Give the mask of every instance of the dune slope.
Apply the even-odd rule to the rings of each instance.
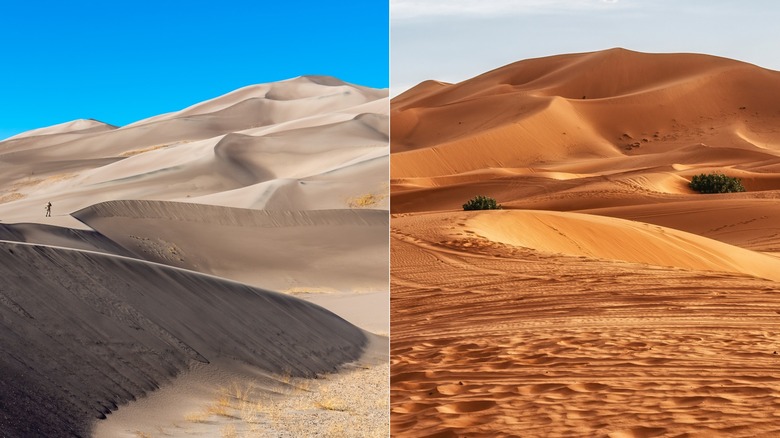
[[[113,201],[94,205],[74,213],[74,217],[116,242],[139,258],[220,276],[256,286],[277,290],[304,288],[352,291],[385,289],[387,284],[387,240],[388,218],[386,210],[327,210],[293,211],[254,210],[161,201]]]
[[[685,269],[739,273],[772,280],[780,281],[780,259],[676,230],[632,221],[573,213],[530,211],[499,211],[495,212],[471,214],[466,223],[466,232],[495,242],[552,253],[601,259],[614,260]]]
[[[2,349],[8,353],[2,357],[4,389],[3,430],[6,436],[55,435],[71,434],[85,436],[88,419],[102,418],[121,404],[158,388],[192,365],[225,358],[250,364],[272,372],[287,370],[302,376],[334,370],[339,364],[358,358],[367,339],[363,332],[328,311],[294,298],[195,273],[115,256],[36,245],[3,242],[0,247],[3,284],[0,297],[3,326]],[[33,422],[29,417],[33,411],[38,417]]]

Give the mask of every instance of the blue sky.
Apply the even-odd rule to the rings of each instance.
[[[93,118],[116,125],[124,125],[150,116],[177,110],[247,85],[281,80],[307,74],[331,75],[348,82],[379,88],[388,88],[388,0],[359,2],[342,0],[301,2],[167,0],[97,1],[27,0],[0,2],[0,139],[31,129],[83,118]]]
[[[586,52],[618,47],[645,52],[677,52],[702,53],[737,59],[775,70],[780,70],[780,51],[777,47],[780,36],[780,2],[773,0],[428,0],[391,0],[391,94],[396,95],[426,79],[458,82],[510,63],[524,59],[568,53]]]

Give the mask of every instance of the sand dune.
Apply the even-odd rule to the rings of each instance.
[[[780,382],[776,377],[779,283],[742,275],[653,266],[541,252],[478,237],[467,224],[470,214],[411,214],[392,218],[391,367],[391,420],[393,436],[534,436],[545,437],[584,436],[772,436],[779,433],[775,411]]]
[[[195,273],[115,256],[28,244],[1,243],[2,275],[3,350],[10,353],[2,357],[4,381],[3,431],[8,436],[87,434],[89,419],[102,418],[119,405],[153,391],[196,363],[236,361],[279,373],[287,369],[300,376],[330,371],[340,364],[358,358],[367,339],[364,333],[330,312],[294,298]],[[291,345],[297,346],[299,353],[291,353]],[[35,422],[30,419],[31,411],[36,413]]]
[[[461,172],[488,167],[515,167],[568,158],[607,157],[629,153],[633,156],[667,152],[682,145],[703,142],[718,147],[754,148],[745,138],[753,136],[760,139],[762,147],[776,155],[780,134],[769,128],[778,117],[772,103],[780,97],[777,85],[780,73],[721,58],[691,55],[649,55],[620,49],[531,60],[509,65],[461,83],[442,87],[434,92],[424,89],[419,99],[415,99],[416,88],[397,97],[392,112],[393,178]]]
[[[301,289],[343,291],[385,290],[387,286],[387,242],[388,212],[380,210],[325,210],[291,211],[254,210],[158,201],[115,201],[94,205],[74,213],[75,217],[132,253],[138,258],[206,273],[273,290]]]
[[[7,282],[0,286],[0,311],[6,311],[2,365],[6,379],[0,418],[4,435],[134,437],[165,432],[166,436],[249,434],[261,429],[271,433],[315,436],[348,426],[351,436],[386,436],[387,321],[388,135],[388,90],[370,89],[327,77],[307,76],[270,84],[253,85],[182,110],[119,127],[83,120],[28,132],[0,143],[0,231]],[[348,422],[341,418],[347,411],[326,409],[332,384],[356,418]],[[309,297],[316,293],[319,306],[252,286]],[[298,421],[278,421],[281,407]],[[307,405],[302,405],[296,388],[305,388]],[[52,217],[44,216],[46,202],[52,202]],[[227,387],[241,388],[240,394],[223,394]],[[379,337],[358,328],[355,323],[384,335]],[[314,375],[336,383],[312,382]],[[378,400],[359,398],[362,391]]]
[[[60,136],[70,134],[80,134],[105,131],[116,129],[116,127],[93,119],[80,119],[74,121],[62,123],[57,125],[27,131],[5,139],[5,141],[12,140],[18,140],[24,138],[46,136]],[[37,138],[36,141],[40,141],[43,139]],[[8,145],[13,144],[13,142],[9,142]]]
[[[534,211],[501,211],[473,214],[467,221],[465,231],[490,241],[552,253],[622,261],[695,270],[741,273],[780,282],[780,259],[676,230],[637,222],[582,214]]]
[[[93,230],[72,229],[41,224],[31,223],[27,224],[14,224],[10,225],[0,224],[0,240],[16,242],[34,243],[39,244],[92,251],[124,256],[133,256],[131,252],[107,237]]]
[[[774,344],[779,240],[776,200],[780,197],[780,116],[774,104],[780,97],[780,73],[725,58],[690,54],[649,54],[613,49],[519,61],[454,85],[427,81],[391,101],[391,244],[392,326],[391,419],[393,436],[772,436],[778,433],[771,404],[780,383],[772,371],[777,349]],[[687,186],[694,174],[718,172],[743,179],[746,193],[700,195]],[[508,211],[462,212],[462,204],[476,195],[492,196]]]
[[[324,89],[311,97],[282,101],[287,110],[272,108],[249,108],[217,116],[219,121],[192,120],[194,110],[184,110],[184,115],[171,114],[160,120],[143,121],[107,132],[88,134],[55,145],[19,144],[23,139],[0,142],[0,162],[3,166],[3,191],[0,195],[0,217],[5,223],[40,221],[43,204],[52,200],[59,225],[78,227],[82,225],[61,216],[99,202],[121,199],[182,200],[235,207],[296,210],[352,208],[354,199],[369,197],[374,200],[360,207],[387,208],[387,121],[386,90],[370,90],[348,85],[320,85],[305,77],[281,83],[253,87],[236,93],[249,99],[269,100],[264,95],[277,88],[308,90],[313,84]],[[226,105],[230,108],[241,103],[236,96],[228,95],[198,107],[197,114]],[[257,117],[270,118],[258,123]],[[317,106],[310,102],[316,96]]]
[[[640,205],[588,210],[582,212],[587,213],[615,217],[656,224],[685,231],[756,251],[780,253],[780,233],[777,229],[780,205],[773,199],[722,199],[718,200],[683,201],[660,204]]]

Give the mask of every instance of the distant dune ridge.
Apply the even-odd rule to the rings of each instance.
[[[387,210],[253,210],[160,201],[112,201],[91,206],[73,213],[75,217],[131,251],[139,258],[212,274],[261,287],[279,290],[317,285],[338,290],[384,290],[387,286],[387,232],[389,224]],[[258,250],[258,241],[264,244],[263,250]]]
[[[0,336],[2,387],[0,394],[0,428],[3,436],[90,436],[98,419],[161,388],[172,388],[179,377],[207,364],[216,376],[247,375],[310,377],[339,370],[343,365],[360,360],[373,367],[386,360],[386,338],[363,330],[322,307],[276,291],[340,292],[339,299],[348,304],[352,293],[387,291],[388,167],[388,92],[320,76],[306,76],[279,82],[249,86],[182,110],[117,127],[92,120],[79,120],[21,134],[0,142],[0,320],[5,325]],[[165,424],[136,419],[132,430],[122,424],[100,429],[100,436],[139,436],[146,426],[180,435],[190,433],[220,434],[220,421],[233,421],[230,427],[257,427],[217,416],[214,421],[181,426],[182,417]],[[365,303],[365,315],[387,314],[387,298]],[[52,202],[52,217],[44,217],[46,202]],[[380,433],[387,425],[379,424],[372,431]]]
[[[771,371],[780,321],[773,315],[780,290],[780,244],[778,200],[780,196],[780,73],[737,61],[699,54],[646,54],[618,48],[598,52],[562,55],[519,61],[456,84],[425,81],[391,101],[391,183],[393,367],[391,381],[393,434],[399,436],[491,436],[522,431],[522,436],[700,436],[748,436],[779,433],[768,400],[757,401],[747,394],[780,392],[780,382]],[[704,196],[687,187],[692,175],[717,171],[741,179],[748,192]],[[476,195],[494,196],[505,211],[463,212],[460,205]],[[640,383],[647,378],[657,382],[675,380],[675,387],[650,388]],[[721,360],[709,365],[693,365],[705,355],[717,355]],[[748,370],[740,357],[755,359],[755,368]],[[622,343],[643,332],[641,344]],[[723,398],[725,404],[716,406],[708,396]],[[675,347],[695,338],[690,348]]]

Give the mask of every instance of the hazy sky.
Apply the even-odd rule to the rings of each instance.
[[[247,0],[159,0],[74,1],[54,0],[0,1],[0,139],[31,129],[83,118],[93,118],[116,125],[122,125],[161,113],[174,111],[247,85],[282,80],[306,74],[330,75],[352,83],[383,88],[388,87],[388,0],[355,2],[348,0],[278,2]]]
[[[586,52],[616,47],[645,52],[688,52],[712,54],[745,61],[775,70],[780,70],[780,2],[772,0],[728,1],[718,0],[391,0],[391,93],[395,95],[426,79],[457,82],[518,60],[567,53]]]

